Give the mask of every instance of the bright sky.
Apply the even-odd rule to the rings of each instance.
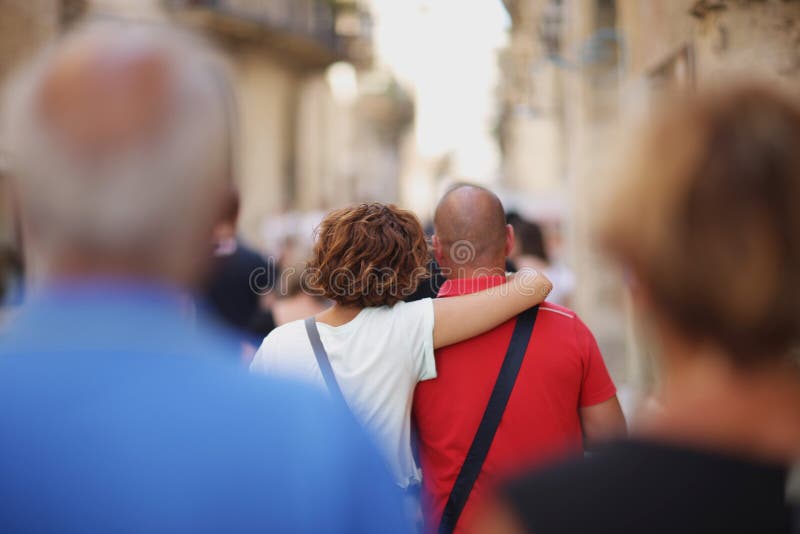
[[[378,60],[389,67],[415,94],[416,112],[416,135],[419,153],[425,156],[434,156],[452,152],[456,174],[481,180],[492,177],[498,172],[499,152],[492,135],[497,103],[495,92],[498,76],[497,51],[506,44],[510,20],[500,0],[370,0],[375,23],[374,36]]]

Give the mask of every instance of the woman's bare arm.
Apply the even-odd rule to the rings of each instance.
[[[505,284],[472,294],[438,299],[434,299],[434,325],[433,338],[434,348],[445,346],[476,336],[497,326],[527,309],[543,302],[552,288],[552,283],[541,273],[528,269],[524,269],[510,276]]]

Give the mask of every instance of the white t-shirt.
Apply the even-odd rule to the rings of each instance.
[[[337,327],[318,322],[317,326],[337,381],[350,409],[365,427],[373,433],[383,451],[397,484],[404,487],[420,481],[421,476],[412,454],[410,436],[410,419],[414,389],[418,382],[436,377],[433,341],[434,312],[431,298],[410,303],[399,302],[393,306],[365,308],[350,322]],[[251,370],[302,380],[327,390],[322,374],[314,355],[303,321],[297,320],[278,327],[265,338],[251,365]]]

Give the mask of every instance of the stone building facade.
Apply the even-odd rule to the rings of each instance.
[[[225,51],[233,68],[239,106],[239,173],[242,195],[241,234],[262,251],[276,246],[265,223],[281,213],[323,210],[358,200],[373,199],[395,201],[397,196],[399,138],[396,134],[411,118],[407,99],[393,91],[393,80],[371,69],[370,22],[367,5],[356,0],[323,1],[317,0],[254,0],[194,1],[168,0],[170,16],[205,33]]]
[[[626,129],[630,115],[641,116],[658,104],[660,94],[667,89],[691,90],[735,79],[756,77],[793,88],[800,79],[800,0],[506,0],[512,19],[512,52],[523,58],[514,69],[519,79],[515,86],[524,88],[523,98],[533,102],[531,120],[550,123],[548,139],[542,142],[543,128],[508,127],[505,140],[511,179],[532,190],[562,190],[568,206],[565,219],[570,263],[575,268],[578,281],[575,307],[595,333],[617,381],[631,385],[635,391],[648,390],[658,376],[631,316],[619,273],[609,268],[595,247],[592,231],[594,218],[603,206],[602,200],[609,183],[609,154],[619,154],[620,132]],[[544,152],[542,146],[559,147]]]
[[[54,36],[60,28],[64,12],[61,0],[3,0],[0,4],[0,87],[14,69]],[[0,140],[0,279],[5,277],[1,274],[8,266],[11,256],[15,256],[16,227],[14,223],[13,208],[3,176],[6,157]]]
[[[244,238],[256,247],[266,251],[264,225],[270,217],[290,211],[322,210],[361,199],[397,200],[400,134],[412,117],[411,102],[388,74],[371,69],[370,18],[366,3],[358,0],[111,0],[5,0],[0,3],[0,83],[10,68],[90,10],[155,21],[171,20],[200,31],[219,46],[230,62],[238,104],[237,171],[242,198],[240,230]]]

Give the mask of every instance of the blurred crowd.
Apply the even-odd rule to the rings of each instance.
[[[469,183],[454,184],[439,200],[432,220],[425,227],[412,212],[375,201],[344,207],[322,215],[314,233],[282,232],[272,257],[263,257],[238,238],[232,92],[226,66],[207,42],[166,24],[104,19],[83,22],[23,67],[9,84],[2,105],[2,131],[25,259],[3,255],[5,299],[17,303],[0,336],[0,529],[4,532],[710,532],[800,532],[799,506],[790,488],[790,470],[800,458],[800,209],[800,105],[794,97],[759,83],[733,85],[710,92],[676,96],[652,118],[627,153],[614,191],[596,223],[597,241],[620,269],[635,312],[658,347],[660,382],[649,403],[626,420],[595,336],[571,308],[575,277],[553,253],[554,231],[506,209],[494,191]]]

